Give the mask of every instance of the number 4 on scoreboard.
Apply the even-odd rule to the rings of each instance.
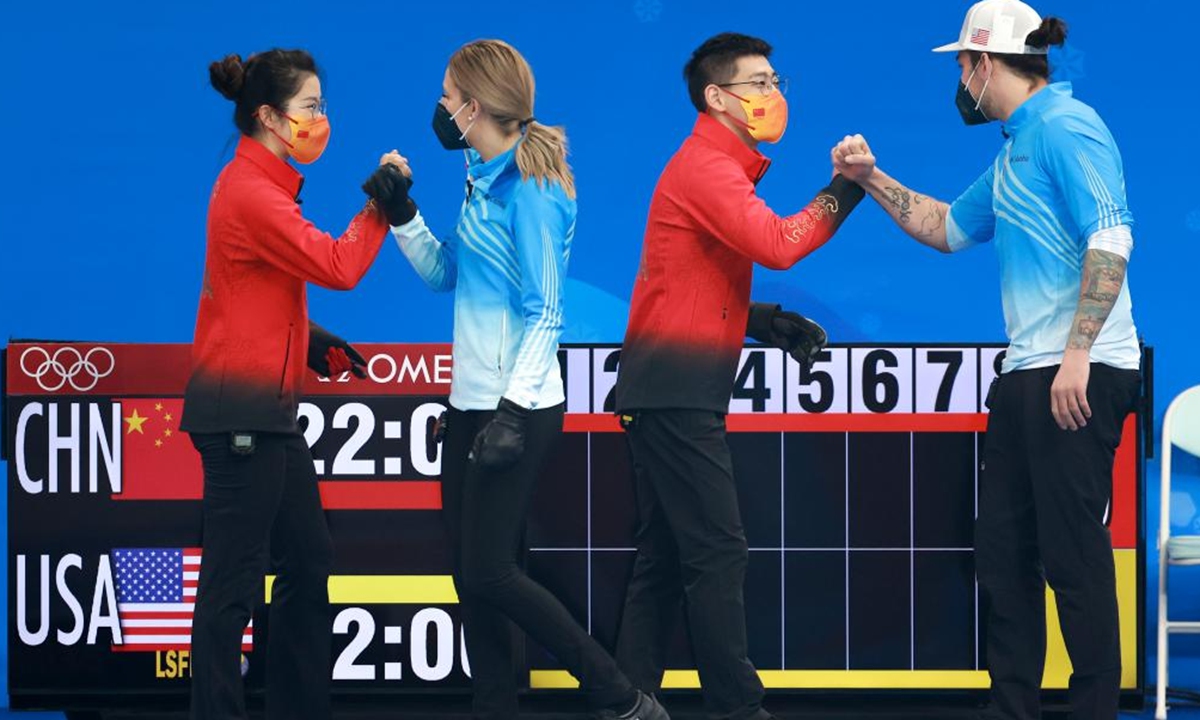
[[[782,388],[783,360],[784,354],[782,350],[767,348],[760,349],[756,348],[742,350],[740,366],[736,375],[729,410],[731,414],[754,413],[781,413],[783,408]]]

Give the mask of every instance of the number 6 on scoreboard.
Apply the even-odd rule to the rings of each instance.
[[[855,392],[851,411],[857,413],[913,413],[913,350],[909,348],[853,348],[851,354],[853,388]]]

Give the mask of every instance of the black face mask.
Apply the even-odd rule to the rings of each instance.
[[[969,126],[988,123],[992,120],[980,109],[983,94],[986,90],[987,83],[985,83],[978,101],[970,95],[966,84],[959,82],[955,102],[957,108],[965,124]],[[969,83],[979,65],[975,66],[968,78]]]
[[[465,139],[465,132],[459,130],[454,120],[454,116],[467,106],[466,102],[456,113],[451,114],[439,101],[436,105],[432,121],[432,129],[443,147],[448,150],[461,150],[470,148],[470,144]]]

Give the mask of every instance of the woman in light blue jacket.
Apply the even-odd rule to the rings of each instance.
[[[563,325],[563,291],[576,214],[573,176],[566,162],[566,138],[562,130],[538,124],[533,116],[534,81],[531,69],[515,48],[499,40],[480,40],[461,47],[449,61],[432,124],[445,148],[466,151],[468,166],[467,193],[455,232],[443,241],[433,236],[420,213],[391,231],[413,267],[434,291],[455,291],[452,383],[442,455],[443,507],[455,559],[455,583],[461,601],[477,717],[514,719],[518,716],[511,620],[560,660],[580,682],[590,704],[603,717],[668,720],[665,712],[652,697],[635,690],[610,655],[578,624],[553,594],[524,574],[518,562],[526,514],[543,463],[562,431],[564,390],[556,353]],[[405,158],[391,153],[385,157],[410,175]]]

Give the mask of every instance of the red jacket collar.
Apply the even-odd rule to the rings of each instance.
[[[770,165],[770,160],[758,151],[750,148],[731,130],[716,119],[706,113],[700,113],[693,129],[693,136],[701,138],[711,144],[718,150],[730,156],[737,161],[752,182],[757,183],[765,174]]]
[[[240,138],[236,153],[236,157],[245,159],[262,169],[270,180],[285,190],[293,197],[297,196],[303,183],[303,176],[286,161],[277,157],[260,142],[251,137],[244,135]]]

